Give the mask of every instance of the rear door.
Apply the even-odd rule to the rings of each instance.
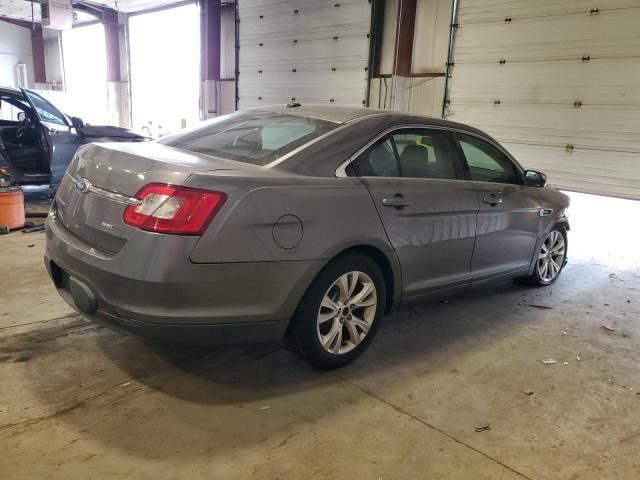
[[[528,269],[539,234],[541,222],[541,206],[538,193],[535,188],[525,186],[520,168],[494,145],[476,136],[456,133],[455,137],[466,163],[467,174],[477,194],[479,209],[476,239],[471,268],[473,277],[481,279]]]
[[[441,287],[464,285],[469,281],[478,206],[475,190],[464,178],[464,173],[450,131],[421,128],[399,128],[382,137],[357,157],[347,168],[347,174],[361,177],[369,190],[390,241],[397,253],[402,267],[403,293],[408,297],[422,294]]]
[[[75,152],[82,142],[81,136],[77,130],[71,126],[65,115],[44,98],[34,92],[22,89],[22,91],[25,97],[36,112],[40,121],[42,131],[47,143],[48,149],[48,153],[49,169],[51,174],[50,185],[58,185],[61,181],[65,171]]]

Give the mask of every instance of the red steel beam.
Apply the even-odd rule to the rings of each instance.
[[[400,0],[399,5],[399,11],[397,29],[396,57],[394,64],[394,74],[404,76],[411,74],[415,20],[416,8],[417,0]]]

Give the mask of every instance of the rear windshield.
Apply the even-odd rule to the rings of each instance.
[[[159,139],[158,143],[189,151],[221,157],[261,166],[269,164],[291,151],[335,128],[337,124],[312,118],[268,112],[247,111],[235,113],[187,130]]]

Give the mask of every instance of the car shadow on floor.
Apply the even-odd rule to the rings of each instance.
[[[585,279],[584,269],[568,269],[556,286],[533,290],[512,282],[476,289],[445,301],[430,301],[400,310],[387,317],[368,351],[353,364],[332,372],[317,371],[287,351],[272,345],[217,348],[167,346],[147,343],[88,324],[78,318],[67,337],[60,339],[42,337],[15,339],[13,346],[19,350],[38,340],[44,362],[25,371],[40,404],[65,411],[64,415],[54,414],[57,422],[63,422],[70,431],[89,436],[93,440],[141,457],[160,458],[180,450],[182,458],[206,454],[197,449],[186,451],[185,445],[198,445],[218,453],[280,437],[327,419],[343,418],[345,408],[357,415],[379,403],[367,391],[374,390],[385,395],[406,395],[406,387],[420,385],[423,393],[457,382],[469,382],[468,375],[484,367],[483,362],[494,362],[526,343],[522,329],[532,328],[549,315],[559,315],[568,294],[574,296],[572,303],[597,295],[599,283]],[[87,391],[75,387],[82,382],[90,383],[96,367],[108,369],[110,375],[93,383],[89,400],[82,400]],[[78,345],[84,363],[76,369],[61,355],[73,344]],[[534,359],[539,345],[529,342],[530,356]],[[62,402],[56,393],[68,389]],[[555,305],[556,311],[545,310],[544,305]],[[602,273],[603,281],[610,281],[607,273]],[[47,334],[58,335],[53,327]]]
[[[132,377],[163,393],[196,403],[221,404],[250,402],[284,396],[293,391],[306,390],[372,373],[377,375],[389,368],[418,361],[436,363],[446,359],[455,344],[455,349],[472,348],[474,344],[490,342],[491,331],[500,330],[503,334],[506,329],[531,320],[516,313],[514,306],[525,297],[535,295],[535,291],[512,282],[486,288],[481,287],[445,300],[434,300],[401,309],[384,318],[384,322],[369,349],[354,364],[335,371],[319,371],[278,345],[226,347],[194,347],[174,346],[143,342],[144,347],[163,357],[177,371],[157,377],[147,375],[145,364],[128,361],[129,355],[114,355],[110,358]],[[194,388],[187,388],[184,382],[171,381],[186,373]],[[108,338],[99,338],[98,342],[108,342]]]

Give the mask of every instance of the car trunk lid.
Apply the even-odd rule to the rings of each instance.
[[[123,214],[126,207],[136,202],[135,195],[143,186],[153,183],[184,185],[189,176],[198,172],[244,168],[257,168],[230,160],[187,152],[155,143],[114,143],[110,144],[91,144],[80,149],[70,165],[58,190],[55,203],[57,217],[64,227],[88,245],[113,254],[117,253],[138,230],[124,223]]]

